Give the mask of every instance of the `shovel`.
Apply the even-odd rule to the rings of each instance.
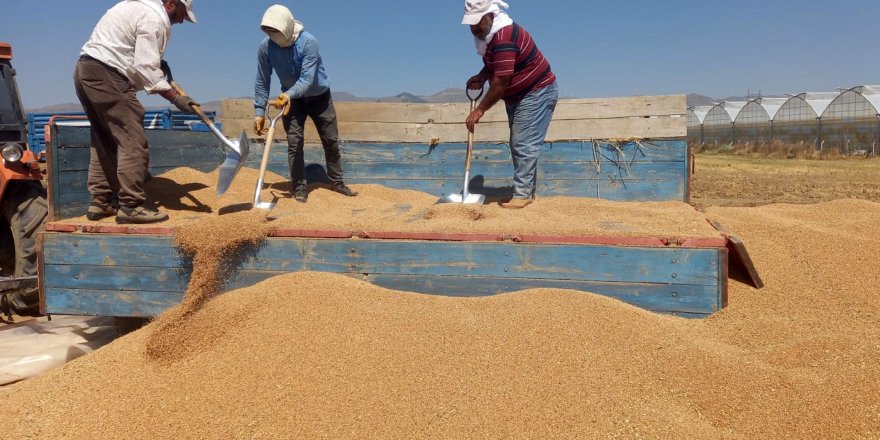
[[[474,136],[474,132],[469,130],[468,134],[463,189],[461,193],[450,194],[440,198],[437,203],[483,204],[486,196],[478,194],[470,194],[468,190],[470,170],[472,152]],[[482,86],[477,97],[471,97],[470,88],[466,88],[466,93],[470,101],[470,110],[472,113],[476,106],[476,102],[483,94]]]
[[[228,189],[237,173],[243,165],[249,154],[250,149],[247,136],[244,130],[238,140],[233,140],[225,137],[212,121],[208,118],[198,105],[191,106],[191,108],[209,128],[212,133],[222,142],[221,147],[226,154],[226,158],[219,168],[219,172],[216,192],[218,196],[224,194]],[[186,95],[185,91],[172,79],[168,80],[174,90],[179,94]],[[170,76],[170,72],[166,72],[166,76]]]
[[[267,168],[270,148],[274,142],[274,135],[276,123],[281,117],[289,112],[290,104],[289,99],[286,104],[275,117],[271,118],[269,127],[266,135],[266,139],[257,183],[255,191],[252,209],[257,208],[270,210],[274,208],[277,203],[271,202],[264,202],[260,200],[261,191],[264,180],[264,176]],[[268,116],[268,107],[265,115]]]

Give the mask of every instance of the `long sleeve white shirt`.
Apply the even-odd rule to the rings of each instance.
[[[95,27],[90,38],[81,49],[81,55],[87,55],[104,63],[126,76],[137,90],[144,90],[148,95],[170,90],[171,86],[165,79],[160,67],[161,60],[171,33],[171,25],[170,20],[160,0],[123,0],[108,10]]]

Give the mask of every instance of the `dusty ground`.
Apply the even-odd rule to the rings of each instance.
[[[692,183],[692,203],[699,208],[710,206],[759,206],[774,202],[795,203],[812,203],[847,198],[853,198],[880,202],[880,159],[813,160],[799,159],[775,159],[729,155],[698,154],[695,158],[695,170]]]

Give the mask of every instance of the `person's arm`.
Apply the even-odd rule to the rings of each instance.
[[[181,112],[194,113],[192,106],[199,104],[188,96],[177,93],[165,78],[165,74],[161,67],[162,57],[159,48],[166,45],[166,37],[164,24],[151,20],[143,20],[138,25],[136,37],[133,65],[133,74],[138,76],[144,87],[145,92],[149,94],[158,94],[177,107]]]
[[[137,27],[133,65],[134,75],[137,75],[144,86],[144,91],[149,94],[158,94],[172,102],[177,95],[166,80],[160,66],[161,60],[161,55],[159,48],[166,45],[164,25],[157,21],[148,19],[140,22]]]
[[[467,88],[474,90],[482,89],[483,85],[491,75],[491,71],[486,67],[484,66],[482,70],[478,74],[471,77],[467,82]]]
[[[283,92],[288,95],[291,99],[297,99],[303,97],[306,91],[310,89],[316,80],[318,67],[319,51],[317,40],[311,38],[304,41],[302,53],[304,54],[299,77],[295,83],[287,90]]]
[[[499,77],[495,76],[490,82],[489,89],[484,97],[476,107],[469,115],[466,121],[466,125],[469,131],[473,131],[476,125],[485,113],[501,99],[505,94],[511,82],[512,76],[507,76]]]
[[[255,101],[254,106],[256,116],[264,116],[269,96],[271,80],[272,68],[268,56],[268,45],[264,42],[258,50],[257,62],[257,71],[255,83]]]

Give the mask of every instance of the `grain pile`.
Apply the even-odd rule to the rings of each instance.
[[[465,233],[562,235],[585,236],[617,236],[663,238],[692,238],[719,237],[719,233],[705,221],[705,215],[684,202],[618,202],[595,199],[564,197],[540,197],[526,209],[516,210],[502,209],[497,203],[480,206],[453,204],[435,205],[438,196],[410,190],[399,190],[372,184],[350,185],[361,194],[356,197],[344,197],[319,184],[309,185],[309,201],[304,204],[292,200],[289,179],[268,172],[265,180],[268,186],[263,192],[263,201],[277,201],[277,206],[268,213],[272,226],[278,229],[327,230],[355,232],[370,231]],[[218,198],[215,193],[216,173],[204,173],[188,168],[177,168],[151,180],[146,187],[152,202],[169,213],[170,220],[160,225],[173,227],[193,222],[203,217],[250,209],[258,171],[243,167],[225,196]],[[66,222],[93,224],[81,217]],[[115,220],[109,217],[102,223],[113,224]]]
[[[162,314],[154,324],[152,334],[146,345],[146,354],[151,358],[163,361],[171,361],[200,348],[215,337],[211,330],[189,328],[190,322],[189,317],[196,312],[209,300],[221,292],[228,275],[237,265],[237,259],[254,250],[271,231],[263,211],[246,211],[228,215],[206,217],[196,222],[180,226],[175,229],[175,242],[184,254],[192,258],[193,270],[182,303]]]
[[[687,320],[653,314],[604,297],[565,290],[537,289],[486,298],[437,297],[388,290],[336,275],[309,272],[284,275],[217,297],[190,315],[181,336],[198,341],[199,348],[164,363],[148,358],[143,350],[156,328],[156,323],[40,378],[23,383],[0,404],[0,417],[13,423],[9,438],[460,438],[646,438],[775,439],[880,438],[880,308],[876,300],[880,276],[877,203],[846,200],[813,205],[773,205],[757,208],[712,208],[706,213],[743,237],[767,286],[759,291],[732,280],[729,307],[705,320]]]

